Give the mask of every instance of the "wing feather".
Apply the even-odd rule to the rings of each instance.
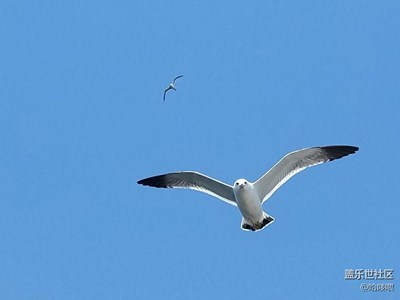
[[[262,203],[271,197],[274,192],[293,176],[298,173],[309,167],[344,157],[345,156],[355,153],[360,148],[352,146],[325,146],[323,147],[316,147],[303,149],[292,152],[286,155],[266,173],[254,183],[254,186]]]
[[[175,81],[180,78],[184,76],[185,75],[180,75],[176,77],[173,79],[173,84],[175,84]]]
[[[140,180],[137,183],[142,185],[160,188],[183,188],[195,190],[209,194],[222,200],[230,204],[235,206],[237,205],[235,199],[232,186],[231,186],[212,178],[200,173],[191,171],[182,171],[180,172],[170,173],[151,177]]]

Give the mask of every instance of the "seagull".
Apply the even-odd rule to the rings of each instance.
[[[164,91],[163,97],[163,101],[165,101],[166,94],[169,90],[173,89],[172,90],[176,91],[175,83],[177,79],[181,78],[182,77],[184,76],[182,75],[178,75],[180,76],[175,77],[173,80]]]
[[[200,173],[193,171],[183,171],[165,174],[147,178],[138,181],[137,184],[159,188],[182,188],[195,190],[209,194],[234,206],[238,207],[242,215],[241,229],[248,231],[257,231],[262,229],[274,222],[274,218],[263,211],[262,204],[272,196],[274,192],[293,176],[307,168],[313,166],[341,158],[354,153],[360,149],[354,146],[340,145],[330,146],[314,147],[298,150],[287,154],[255,182],[251,182],[245,179],[239,179],[234,182],[233,186],[220,181]]]

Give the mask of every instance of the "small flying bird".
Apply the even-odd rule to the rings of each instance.
[[[163,101],[165,101],[166,94],[169,90],[173,89],[172,90],[176,91],[175,83],[177,79],[181,78],[182,77],[184,76],[182,75],[178,75],[180,76],[175,77],[172,82],[172,84],[171,82],[165,90],[164,89]]]
[[[294,175],[309,167],[338,159],[357,152],[360,148],[352,146],[328,146],[307,148],[295,151],[286,155],[267,172],[256,181],[252,182],[245,179],[239,179],[234,182],[233,186],[194,171],[185,171],[165,174],[139,180],[137,183],[142,185],[160,188],[182,188],[195,190],[209,194],[234,206],[238,207],[242,215],[241,229],[248,231],[257,231],[262,229],[274,222],[274,218],[263,211],[262,204],[272,196],[275,191]],[[299,219],[305,217],[300,214]]]

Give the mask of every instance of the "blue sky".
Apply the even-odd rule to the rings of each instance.
[[[395,289],[400,288],[399,198],[400,104],[400,3],[396,1],[237,1],[216,3],[212,1],[23,1],[2,1],[0,5],[0,140],[0,299],[9,299],[258,299],[395,299],[399,292],[376,293],[359,291],[362,281],[343,280],[345,269],[395,269],[394,278]],[[155,189],[135,184],[140,178],[180,170],[196,170],[228,183],[243,177],[253,182],[288,152],[305,147],[344,144],[360,146],[359,153],[337,161],[306,170],[281,187],[264,206],[264,210],[276,218],[276,222],[261,232],[245,232],[240,229],[241,216],[237,209],[205,194],[192,191]],[[163,90],[175,75],[185,74],[177,83],[178,91],[167,94],[167,102],[162,101]]]

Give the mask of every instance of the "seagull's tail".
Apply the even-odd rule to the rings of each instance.
[[[243,230],[250,231],[258,231],[263,229],[268,225],[272,224],[275,220],[273,217],[268,215],[264,212],[263,211],[264,217],[263,215],[263,220],[257,223],[251,223],[247,222],[244,218],[242,218],[241,227]]]

